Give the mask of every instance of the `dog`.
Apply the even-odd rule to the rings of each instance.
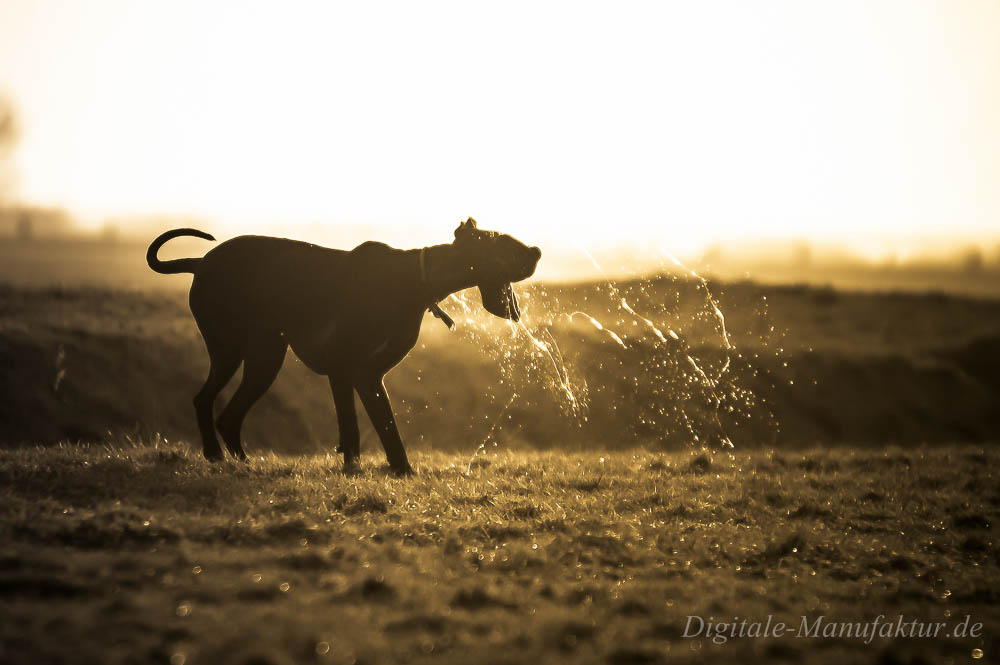
[[[372,240],[346,251],[276,237],[240,236],[218,245],[201,258],[186,258],[163,261],[156,257],[160,248],[173,237],[188,236],[214,241],[211,235],[188,227],[167,231],[151,242],[146,256],[149,267],[160,274],[194,273],[188,301],[210,357],[209,376],[193,400],[205,458],[216,461],[223,457],[215,428],[234,458],[247,458],[241,442],[241,426],[250,408],[268,390],[280,370],[289,346],[309,369],[328,377],[338,419],[339,439],[345,470],[357,470],[360,462],[360,439],[354,397],[356,391],[381,441],[391,470],[398,475],[412,474],[383,381],[385,374],[402,360],[416,344],[425,311],[430,310],[452,327],[452,321],[438,308],[438,302],[454,292],[478,286],[484,308],[497,317],[518,321],[521,313],[511,284],[532,276],[541,257],[541,250],[502,233],[480,229],[471,217],[457,226],[452,243],[403,251]],[[242,363],[244,367],[241,384],[215,421],[214,400]]]

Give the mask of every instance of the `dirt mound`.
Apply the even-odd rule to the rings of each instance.
[[[769,290],[767,319],[761,324],[758,286],[732,285],[721,298],[737,345],[727,352],[701,338],[689,345],[665,344],[652,334],[634,333],[618,345],[603,331],[571,321],[550,326],[566,376],[536,348],[498,346],[512,334],[505,328],[487,329],[483,335],[451,334],[429,322],[415,351],[387,380],[407,446],[472,450],[481,445],[624,448],[638,444],[666,448],[731,440],[738,446],[994,441],[1000,424],[1000,303],[914,296],[829,293],[802,288]],[[207,371],[207,357],[181,293],[114,292],[89,289],[24,290],[7,287],[0,291],[0,445],[11,445],[155,435],[198,442],[191,402]],[[307,371],[290,352],[277,383],[251,412],[244,430],[249,449],[300,452],[334,449],[337,427],[326,380]],[[595,296],[594,285],[579,285],[546,294],[575,306],[574,297],[606,321],[615,321]],[[786,331],[778,341],[753,335],[763,324]],[[724,382],[703,381],[694,369],[711,374],[728,362]],[[370,451],[379,443],[363,417],[363,445]],[[880,308],[892,312],[873,331],[871,315]],[[657,293],[631,299],[649,311]],[[537,292],[526,299],[536,311],[547,305]],[[580,407],[575,413],[567,405],[570,386]],[[906,321],[907,336],[894,329],[893,321]],[[956,321],[970,334],[955,335]]]

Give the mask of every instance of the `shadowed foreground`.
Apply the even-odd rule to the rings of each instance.
[[[998,654],[998,554],[991,529],[1000,507],[996,450],[970,447],[717,454],[620,451],[610,455],[502,452],[476,457],[417,453],[413,479],[391,479],[368,456],[361,475],[345,478],[335,457],[263,458],[245,464],[210,465],[182,446],[160,444],[138,447],[64,446],[0,451],[0,662],[159,663],[588,662],[612,663],[805,661],[812,662],[964,662],[984,652],[987,661]],[[802,615],[863,622],[879,616],[956,623],[967,614],[986,627],[981,638],[895,639],[797,638],[735,639],[721,645],[682,637],[688,615],[800,622]]]

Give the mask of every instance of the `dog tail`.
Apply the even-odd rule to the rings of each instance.
[[[149,246],[146,255],[147,263],[152,270],[161,274],[193,273],[202,258],[186,258],[163,261],[159,260],[157,256],[158,251],[165,243],[174,238],[184,236],[192,236],[211,241],[216,241],[212,235],[190,228],[181,228],[168,231],[157,237]]]

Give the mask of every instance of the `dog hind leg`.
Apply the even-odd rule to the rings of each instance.
[[[344,465],[345,471],[353,471],[359,467],[360,459],[360,435],[354,399],[354,388],[348,377],[330,376],[329,381],[338,419],[339,439],[339,446],[338,451],[344,453]]]
[[[241,429],[245,416],[254,404],[271,386],[281,367],[287,351],[287,344],[280,333],[269,333],[254,336],[249,342],[245,356],[243,376],[240,384],[230,401],[220,415],[216,423],[230,453],[238,458],[245,459],[246,455],[241,442]]]
[[[210,460],[219,460],[223,455],[216,434],[214,426],[214,404],[219,393],[236,372],[242,360],[238,353],[230,349],[223,347],[206,344],[209,350],[211,364],[209,374],[203,386],[193,399],[193,403],[196,411],[197,421],[203,444],[203,455]]]

